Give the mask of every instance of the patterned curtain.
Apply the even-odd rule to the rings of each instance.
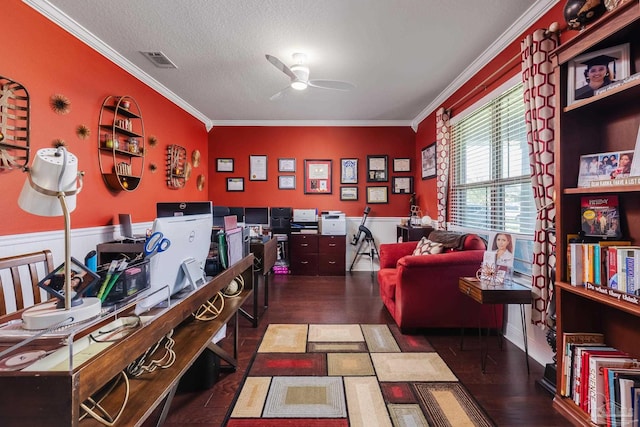
[[[449,115],[442,106],[436,113],[436,131],[437,185],[437,227],[442,230],[446,230],[447,210],[447,200],[449,177],[449,160],[450,144],[449,121]]]
[[[532,290],[534,294],[534,302],[532,308],[532,323],[544,328],[549,325],[549,316],[555,312],[553,301],[554,288],[551,279],[556,261],[552,244],[555,237],[548,231],[554,227],[555,216],[554,193],[554,147],[555,85],[553,81],[553,67],[550,58],[550,53],[559,43],[556,35],[541,29],[526,37],[521,44],[522,68],[522,79],[524,86],[525,117],[526,121],[532,184],[535,203],[537,211],[534,239],[532,277]]]

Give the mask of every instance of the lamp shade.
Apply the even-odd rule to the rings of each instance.
[[[66,151],[62,146],[58,148],[45,148],[38,150],[29,171],[30,177],[25,182],[17,203],[22,209],[33,214],[41,216],[62,216],[63,212],[60,201],[55,197],[58,192],[66,192],[66,201],[69,213],[76,209],[76,197],[78,169],[78,160],[76,156]],[[41,191],[51,192],[47,195]]]

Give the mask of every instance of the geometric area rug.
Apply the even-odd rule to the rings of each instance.
[[[269,324],[226,420],[226,427],[379,427],[464,426],[495,426],[492,421],[466,390],[424,337],[403,335],[395,325],[369,324]]]

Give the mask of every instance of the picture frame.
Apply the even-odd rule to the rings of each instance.
[[[388,182],[388,155],[367,155],[367,182]]]
[[[393,172],[410,172],[411,170],[411,163],[410,158],[394,158],[393,163]]]
[[[228,177],[226,183],[226,191],[229,192],[243,192],[244,190],[244,178],[242,177]]]
[[[295,175],[279,175],[278,178],[278,188],[281,189],[288,190],[297,188],[296,187],[296,179]]]
[[[332,160],[328,159],[304,159],[304,194],[332,194]]]
[[[392,194],[412,194],[414,186],[413,177],[406,177],[403,176],[399,177],[392,177]]]
[[[340,160],[341,164],[341,175],[340,184],[358,184],[358,158],[343,158]]]
[[[278,161],[278,172],[294,172],[296,171],[296,167],[295,158],[279,158]]]
[[[433,178],[436,176],[436,144],[435,142],[421,149],[421,176],[423,180]]]
[[[249,158],[250,169],[249,172],[249,180],[254,181],[267,181],[267,155],[250,155]]]
[[[234,172],[234,159],[232,158],[216,158],[216,172]]]
[[[602,49],[583,54],[575,57],[568,62],[567,87],[567,106],[584,99],[603,93],[624,83],[624,79],[630,78],[630,43],[623,44]],[[590,87],[589,70],[592,69],[597,73],[596,66],[603,66],[604,61],[608,77],[606,74],[602,85],[598,87]],[[599,76],[597,82],[600,82]]]
[[[343,201],[357,201],[358,199],[358,187],[356,186],[344,186],[340,188],[340,200]]]
[[[384,204],[388,203],[388,186],[367,186],[366,191],[367,189],[367,203],[372,204]]]

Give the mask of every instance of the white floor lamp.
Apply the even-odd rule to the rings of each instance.
[[[51,301],[31,307],[23,312],[23,328],[33,330],[38,330],[80,322],[98,316],[101,310],[101,301],[97,298],[81,298],[80,293],[74,294],[72,279],[76,272],[72,270],[72,260],[70,246],[70,213],[76,208],[76,196],[82,189],[82,172],[78,172],[78,158],[63,147],[41,149],[37,151],[31,168],[26,169],[28,176],[18,200],[19,206],[27,212],[41,216],[64,216],[65,225],[64,244],[65,257],[64,268],[64,292],[55,292],[45,286],[41,286],[60,301]],[[50,274],[47,279],[52,285],[54,277]],[[60,271],[60,267],[53,272]]]

